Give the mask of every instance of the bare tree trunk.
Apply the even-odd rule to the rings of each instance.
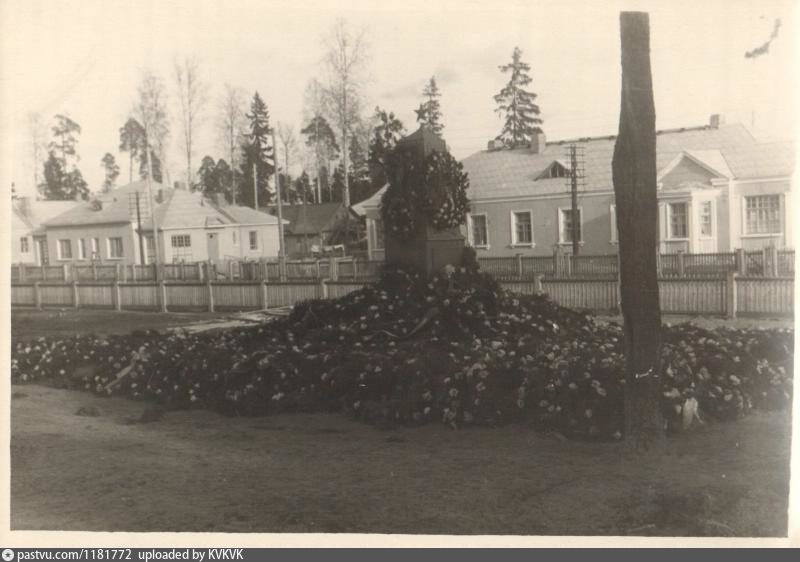
[[[664,428],[660,407],[661,387],[659,361],[661,342],[661,324],[656,263],[657,233],[657,185],[655,115],[651,75],[648,14],[640,12],[621,12],[621,37],[622,87],[619,133],[615,147],[612,165],[619,239],[621,298],[626,348],[625,421],[626,441],[633,450],[646,450],[663,441]]]

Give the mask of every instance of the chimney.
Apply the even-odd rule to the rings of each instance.
[[[535,154],[540,154],[545,150],[546,146],[546,136],[544,132],[540,132],[533,135],[530,145],[530,151]]]
[[[18,202],[18,209],[21,214],[26,217],[31,217],[31,200],[30,196],[23,196],[17,198]]]
[[[725,119],[723,115],[719,114],[713,114],[710,116],[709,123],[710,127],[714,129],[718,129],[721,125],[725,124]]]
[[[493,151],[501,149],[504,145],[502,141],[498,139],[493,139],[489,141],[488,140],[487,150],[489,151]]]

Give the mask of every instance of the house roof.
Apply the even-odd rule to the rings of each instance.
[[[35,229],[41,226],[47,220],[62,213],[79,204],[78,202],[71,200],[64,201],[40,200],[35,200],[28,198],[17,198],[12,203],[12,207],[13,213],[29,227]],[[24,208],[27,204],[27,210]]]
[[[155,198],[157,193],[162,192],[161,202],[155,204],[155,215],[159,228],[199,228],[235,224],[277,224],[277,220],[268,214],[244,207],[234,206],[220,207],[197,192],[191,192],[181,189],[164,188],[161,184],[153,181],[152,188]],[[45,222],[45,226],[78,226],[102,224],[124,224],[135,222],[134,201],[135,194],[139,193],[142,200],[141,206],[144,210],[142,224],[145,229],[152,229],[152,222],[148,213],[149,201],[146,181],[138,181],[97,196],[95,201],[83,202]]]
[[[527,149],[484,151],[473,154],[462,161],[470,180],[469,198],[478,199],[565,193],[567,178],[536,178],[555,161],[563,161],[570,144],[583,146],[584,180],[583,192],[613,190],[611,166],[615,141],[614,136],[547,143],[544,151],[536,154]],[[790,176],[794,169],[794,148],[791,142],[758,143],[741,124],[731,124],[713,128],[708,126],[657,132],[657,170],[663,170],[683,152],[723,175],[739,179],[745,179]]]
[[[344,209],[343,203],[329,203],[298,205],[282,205],[282,218],[290,223],[286,232],[291,235],[315,235],[334,228],[336,214]],[[277,215],[277,206],[269,206],[263,208],[272,215]]]
[[[388,183],[380,188],[376,193],[352,207],[353,211],[360,216],[364,215],[366,211],[366,208],[379,208],[383,195],[388,188],[389,184]]]

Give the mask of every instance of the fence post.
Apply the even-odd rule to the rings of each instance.
[[[136,264],[132,264],[131,267],[131,273],[132,281],[135,282],[136,280],[136,274],[137,268]]]
[[[316,271],[316,276],[319,280],[321,277],[321,272],[320,261],[318,258],[315,263]]]
[[[92,279],[96,281],[97,279],[97,273],[96,262],[94,261],[92,261]]]
[[[206,279],[206,284],[208,299],[208,312],[215,312],[215,306],[213,290],[213,286],[210,277]]]
[[[234,276],[233,277],[234,266],[234,262],[235,261],[232,260],[228,261],[228,278],[229,280],[233,280]]]
[[[538,296],[539,295],[543,294],[543,282],[544,274],[539,273],[535,277],[535,292]]]
[[[523,257],[521,253],[516,254],[517,260],[517,271],[518,277],[521,281],[523,278]]]
[[[660,250],[657,248],[656,254],[656,258],[657,278],[661,278],[663,270],[662,269],[662,259]],[[617,277],[619,277],[619,257],[618,255],[617,266]]]
[[[162,278],[158,283],[158,289],[160,296],[160,312],[168,312],[167,294],[165,281]]]
[[[321,279],[319,280],[320,286],[320,293],[319,291],[320,298],[324,299],[328,299],[329,295],[327,283],[325,279]]]
[[[265,279],[261,284],[261,301],[262,309],[267,310],[269,307],[269,303],[268,296],[269,298],[268,289],[268,284]]]
[[[768,247],[769,258],[770,256],[769,265],[769,276],[774,277],[778,277],[779,275],[777,246],[772,245]]]
[[[119,281],[115,280],[113,284],[113,297],[114,307],[117,312],[122,311],[121,292]]]
[[[74,279],[72,280],[73,298],[73,306],[76,310],[80,308],[80,303],[78,287],[78,282]]]
[[[745,253],[743,248],[736,248],[735,251],[735,260],[736,270],[738,274],[743,276],[746,275],[746,268]]]
[[[730,319],[736,318],[737,314],[737,299],[736,272],[728,271],[726,278],[726,317]]]
[[[65,282],[70,280],[69,273],[69,268],[67,263],[63,263],[65,264],[62,264],[62,268],[63,274],[62,272],[62,277]]]
[[[353,280],[356,281],[358,277],[358,260],[354,257],[352,261],[353,267]]]
[[[335,257],[329,257],[329,278],[335,282],[338,278],[338,270],[337,261]]]
[[[678,268],[678,276],[683,277],[685,276],[685,253],[682,249],[677,252]]]
[[[19,281],[23,283],[26,279],[26,268],[25,264],[21,262],[18,267],[19,277]]]
[[[36,281],[33,285],[34,289],[34,298],[35,306],[38,310],[42,310],[42,302],[40,288],[40,282]]]

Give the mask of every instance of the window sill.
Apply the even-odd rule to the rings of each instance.
[[[768,233],[746,234],[742,234],[741,237],[744,238],[760,238],[779,237],[784,235],[782,232],[780,233]]]
[[[571,242],[567,242],[561,241],[560,240],[559,245],[566,246],[570,246],[574,243]],[[584,246],[584,241],[579,241],[578,244],[580,246]]]
[[[533,248],[535,247],[535,243],[513,243],[509,246],[512,248]]]
[[[688,242],[691,240],[688,238],[667,238],[666,237],[665,242]]]
[[[619,244],[618,240],[610,240],[609,243],[611,245],[615,245],[615,246]]]
[[[109,257],[105,259],[108,261],[120,261],[124,260],[124,257]]]

